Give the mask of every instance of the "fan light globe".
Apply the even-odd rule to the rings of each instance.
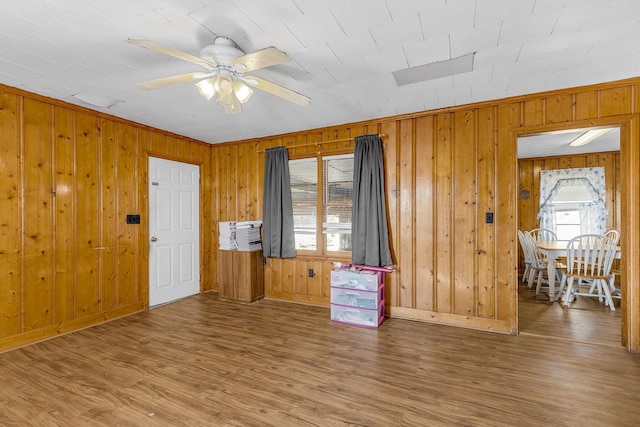
[[[227,95],[231,93],[233,89],[233,83],[232,79],[228,76],[224,75],[220,75],[216,77],[214,84],[215,91],[220,95]]]
[[[214,78],[209,78],[200,81],[196,83],[196,87],[197,87],[200,93],[205,99],[209,100],[216,94],[216,90],[214,84]]]
[[[253,90],[243,83],[236,80],[233,85],[233,90],[236,97],[243,104],[247,102],[253,93]]]

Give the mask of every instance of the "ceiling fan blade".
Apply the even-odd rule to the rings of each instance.
[[[304,106],[310,104],[310,98],[306,96],[271,82],[252,76],[244,76],[242,80],[247,85],[272,94],[299,105]]]
[[[194,81],[199,80],[206,78],[210,76],[210,74],[199,72],[193,72],[184,74],[171,76],[137,84],[136,86],[142,89],[146,89],[148,90],[155,89],[175,84]]]
[[[291,62],[291,58],[284,52],[274,47],[268,47],[233,59],[229,62],[232,66],[236,64],[241,64],[245,67],[240,72],[247,72],[271,66]]]
[[[213,62],[172,48],[147,40],[141,39],[134,39],[130,38],[126,41],[135,45],[139,46],[158,52],[175,57],[182,60],[200,65],[210,70],[217,65]]]

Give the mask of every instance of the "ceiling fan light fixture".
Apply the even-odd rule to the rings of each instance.
[[[201,95],[208,100],[217,95],[217,104],[223,106],[227,114],[235,114],[242,111],[242,104],[247,102],[252,95],[255,88],[302,106],[309,104],[310,98],[272,82],[258,78],[244,76],[245,72],[257,70],[268,67],[291,62],[291,58],[284,52],[272,46],[246,54],[228,37],[220,36],[215,39],[213,44],[208,45],[201,49],[199,57],[148,40],[138,39],[127,39],[130,43],[192,63],[206,68],[207,72],[195,72],[162,78],[138,84],[141,89],[155,89],[179,83],[197,81],[196,86]]]
[[[254,93],[252,89],[245,84],[239,81],[235,81],[233,84],[233,91],[237,99],[243,104],[247,102],[252,95]]]
[[[582,134],[576,138],[572,141],[568,144],[573,147],[577,147],[585,145],[589,143],[610,131],[612,128],[605,128],[599,129],[590,130]]]
[[[227,94],[219,94],[217,100],[218,104],[223,106],[226,114],[237,114],[243,111],[240,102],[232,92]]]
[[[222,95],[227,95],[232,93],[233,89],[233,81],[229,76],[225,75],[219,75],[215,78],[214,87],[219,96]]]
[[[200,81],[196,83],[196,87],[197,87],[200,93],[205,99],[209,100],[216,94],[215,83],[215,78],[209,78]]]

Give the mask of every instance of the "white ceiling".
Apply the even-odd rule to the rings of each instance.
[[[569,87],[640,76],[640,0],[172,0],[3,0],[0,4],[0,83],[85,106],[75,95],[80,93],[97,100],[117,100],[110,108],[90,108],[211,143],[258,137]],[[144,38],[196,55],[219,34],[231,37],[245,53],[272,46],[286,51],[294,62],[257,71],[253,74],[309,96],[312,104],[301,107],[264,92],[255,93],[240,115],[225,115],[221,107],[201,97],[192,82],[150,91],[135,88],[135,83],[200,70],[197,65],[126,43],[127,38]],[[473,71],[399,87],[393,77],[394,71],[459,57],[474,52]]]

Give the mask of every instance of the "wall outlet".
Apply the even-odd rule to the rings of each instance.
[[[313,269],[309,269],[308,272],[308,277],[313,278],[314,276],[314,271]]]

